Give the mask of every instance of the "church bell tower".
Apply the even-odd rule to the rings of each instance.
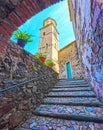
[[[55,65],[53,68],[55,71],[59,73],[58,57],[58,34],[59,34],[56,28],[56,24],[55,20],[51,18],[46,18],[48,19],[44,20],[43,27],[39,30],[41,31],[40,34],[40,40],[39,49],[39,53],[41,53],[45,55],[46,55],[47,59],[53,61]]]

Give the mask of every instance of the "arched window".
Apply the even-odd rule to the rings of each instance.
[[[46,42],[46,49],[48,49],[48,44]]]

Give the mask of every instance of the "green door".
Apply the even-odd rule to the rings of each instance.
[[[71,79],[72,77],[73,79],[71,68],[70,62],[69,62],[67,63],[66,64],[67,74],[67,78]]]

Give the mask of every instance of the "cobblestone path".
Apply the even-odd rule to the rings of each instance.
[[[20,126],[15,130],[103,130],[103,107],[102,105],[96,97],[96,96],[91,87],[83,80],[60,80],[57,84],[51,91],[48,95],[48,97],[44,99],[43,103],[35,110],[34,115],[33,117],[32,117],[24,123],[20,124]]]

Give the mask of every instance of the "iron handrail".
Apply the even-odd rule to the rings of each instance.
[[[50,76],[48,75],[42,75],[42,76],[34,78],[30,80],[22,82],[12,86],[10,86],[0,90],[0,94],[1,94],[12,89],[20,87],[22,85],[28,84],[29,83],[33,81],[41,78],[45,76]]]

